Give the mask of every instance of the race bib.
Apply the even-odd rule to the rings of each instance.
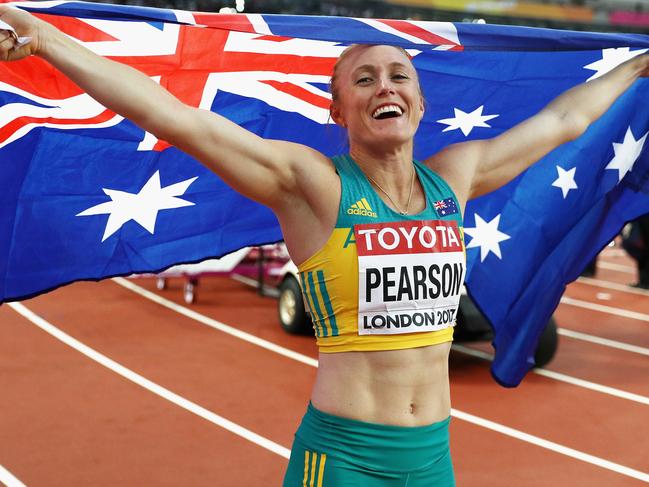
[[[354,230],[358,256],[359,278],[359,306],[358,323],[360,335],[377,334],[394,334],[437,331],[454,325],[465,273],[465,260],[459,227],[456,221],[426,220],[355,225]]]

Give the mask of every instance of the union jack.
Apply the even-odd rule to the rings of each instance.
[[[48,1],[15,3],[54,25],[94,52],[132,66],[154,79],[185,103],[193,106],[210,109],[219,90],[244,96],[253,96],[281,110],[298,113],[320,124],[332,123],[328,112],[331,96],[323,87],[327,85],[335,61],[345,47],[345,43],[304,39],[273,34],[273,23],[280,32],[283,27],[276,16],[253,14],[236,15],[143,9],[162,20],[174,18],[176,22],[157,23],[154,18],[147,22],[52,15],[66,12],[66,5],[76,12],[89,15],[124,7],[98,5],[81,7],[73,2]],[[0,109],[0,148],[19,138],[38,126],[69,130],[84,128],[104,128],[118,125],[124,119],[97,103],[61,74],[41,60],[35,60],[31,63],[19,63],[0,83],[0,90],[15,96],[16,102],[4,104]],[[391,20],[347,19],[387,35],[418,44],[433,44],[437,50],[461,50],[453,24]],[[147,133],[141,139],[138,150],[162,150],[170,146]],[[48,83],[35,82],[28,74],[34,69],[47,73]]]
[[[438,201],[437,200],[434,204],[434,208],[437,210],[443,209],[447,207],[446,203],[442,200]]]

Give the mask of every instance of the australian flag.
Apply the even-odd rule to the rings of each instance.
[[[412,54],[427,102],[426,113],[415,141],[416,158],[422,159],[453,143],[493,137],[534,114],[564,90],[607,73],[617,65],[649,49],[649,36],[600,34],[478,24],[249,14],[225,15],[78,2],[50,1],[16,4],[51,23],[93,51],[141,70],[187,104],[218,112],[260,136],[304,143],[330,156],[347,150],[345,134],[330,121],[327,83],[337,56],[350,43],[379,43],[403,46]],[[198,162],[97,103],[40,58],[33,57],[16,63],[0,63],[0,301],[19,300],[74,281],[161,270],[171,265],[221,256],[244,246],[281,240],[282,234],[272,212],[234,192]],[[639,80],[582,137],[553,151],[506,187],[469,203],[464,216],[468,257],[467,288],[495,328],[493,374],[501,384],[517,385],[531,366],[538,337],[558,303],[565,287],[627,221],[649,211],[648,80]],[[446,199],[440,211],[458,211]]]
[[[434,202],[434,207],[438,216],[443,217],[450,215],[457,214],[458,212],[458,208],[454,198],[447,198],[442,200]]]

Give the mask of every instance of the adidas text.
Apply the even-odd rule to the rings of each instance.
[[[352,215],[366,216],[376,218],[377,214],[374,212],[369,210],[363,209],[354,208],[350,208],[347,210],[347,214]]]

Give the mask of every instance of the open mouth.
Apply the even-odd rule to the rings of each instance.
[[[376,109],[372,114],[372,118],[379,120],[398,117],[403,114],[403,110],[399,106],[395,105],[385,105]]]

